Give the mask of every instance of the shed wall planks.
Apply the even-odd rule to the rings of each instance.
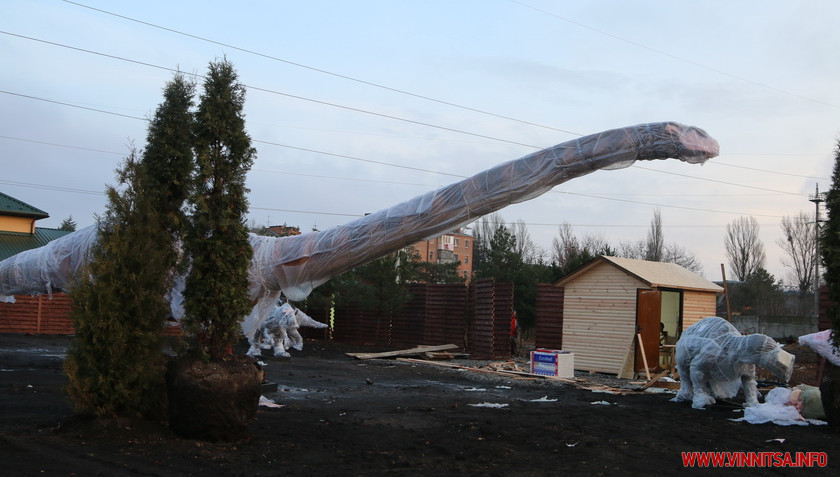
[[[715,315],[716,311],[716,300],[717,294],[712,292],[683,291],[683,330],[704,318]]]
[[[627,353],[627,344],[634,335],[636,314],[636,294],[638,288],[647,288],[646,284],[610,265],[600,264],[588,273],[565,285],[563,316],[563,349],[575,354],[575,368],[583,370],[619,374]]]

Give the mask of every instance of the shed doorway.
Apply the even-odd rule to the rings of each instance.
[[[644,289],[638,289],[637,296],[636,331],[641,337],[642,346],[635,346],[635,371],[640,372],[646,372],[645,363],[647,363],[648,372],[660,366],[660,346],[673,346],[679,337],[682,323],[682,292],[678,290]]]
[[[661,328],[660,344],[665,345],[675,345],[682,329],[682,292],[673,290],[661,290],[661,315],[660,322],[662,323]]]

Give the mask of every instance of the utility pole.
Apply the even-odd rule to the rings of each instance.
[[[820,194],[818,184],[817,182],[816,187],[815,194],[809,197],[809,201],[815,203],[815,251],[814,266],[815,270],[814,275],[814,315],[819,316],[819,297],[820,269],[819,265],[820,261],[819,250],[820,228],[820,205],[825,199],[824,194]]]

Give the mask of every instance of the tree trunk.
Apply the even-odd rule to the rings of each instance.
[[[252,358],[245,356],[230,356],[222,361],[205,362],[192,356],[186,356],[171,360],[168,365],[166,376],[168,395],[169,422],[171,430],[182,437],[210,441],[234,441],[243,437],[255,416],[259,401],[263,372],[259,366]]]

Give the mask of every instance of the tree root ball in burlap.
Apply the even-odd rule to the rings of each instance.
[[[182,437],[216,442],[220,441],[227,442],[238,440],[246,435],[248,427],[255,417],[260,397],[263,372],[253,358],[246,356],[230,356],[219,362],[207,362],[191,356],[186,356],[173,359],[168,363],[166,377],[168,396],[169,424],[174,433]]]

